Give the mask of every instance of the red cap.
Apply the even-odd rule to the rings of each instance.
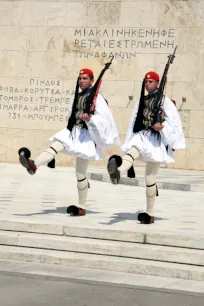
[[[149,71],[151,72],[146,73],[145,78],[146,79],[152,79],[158,81],[159,81],[159,75],[155,72]]]
[[[93,77],[93,71],[89,69],[85,68],[83,69],[81,69],[79,74],[81,75],[82,74],[86,74],[92,77]]]

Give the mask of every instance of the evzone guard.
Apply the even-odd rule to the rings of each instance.
[[[113,184],[119,184],[121,176],[131,169],[135,160],[146,162],[145,180],[146,184],[146,212],[140,213],[138,215],[138,220],[142,223],[147,224],[154,223],[154,205],[158,192],[156,182],[156,177],[161,164],[168,164],[174,162],[173,151],[180,149],[185,149],[186,146],[180,118],[174,102],[164,95],[164,90],[167,78],[167,74],[170,64],[172,64],[175,56],[175,49],[174,54],[169,56],[161,81],[159,86],[159,75],[155,72],[149,72],[145,75],[142,86],[140,98],[134,109],[125,141],[121,148],[125,154],[122,159],[119,155],[114,155],[109,158],[107,167],[110,178]],[[148,93],[145,97],[144,93],[146,89]]]
[[[113,145],[119,145],[120,143],[118,132],[107,102],[99,92],[103,74],[109,67],[112,61],[107,63],[93,86],[94,80],[93,72],[89,69],[82,69],[77,80],[74,100],[70,110],[70,113],[67,128],[65,128],[53,136],[50,140],[51,146],[33,160],[29,158],[31,154],[27,148],[21,148],[19,151],[19,158],[20,162],[27,170],[31,175],[35,174],[37,170],[41,165],[46,164],[51,167],[54,167],[55,156],[59,153],[63,153],[77,157],[76,158],[76,173],[78,192],[78,205],[72,205],[67,208],[67,212],[71,215],[77,216],[81,216],[86,214],[85,206],[89,184],[86,174],[89,162],[92,160],[102,160],[102,150]],[[80,87],[81,92],[78,91]]]

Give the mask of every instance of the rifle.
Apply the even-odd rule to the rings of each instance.
[[[94,85],[91,89],[91,91],[86,102],[86,107],[84,111],[84,113],[88,113],[86,114],[90,115],[94,113],[95,105],[95,104],[100,87],[102,82],[102,78],[106,70],[109,69],[109,68],[112,63],[114,56],[113,56],[110,61],[111,62],[106,63],[105,66],[101,72],[97,80]]]
[[[163,94],[166,83],[167,78],[167,74],[169,69],[170,64],[172,64],[175,57],[175,53],[176,53],[177,46],[176,46],[173,53],[168,56],[168,61],[165,67],[161,81],[159,86],[157,98],[156,96],[155,101],[155,105],[157,105],[157,111],[156,111],[154,123],[161,123],[164,121],[162,117],[163,108],[162,110],[163,102]]]

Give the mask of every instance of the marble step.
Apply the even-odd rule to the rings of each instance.
[[[0,245],[4,245],[20,247],[25,247],[39,249],[44,249],[64,251],[79,253],[93,254],[113,256],[157,261],[160,262],[167,262],[184,264],[204,266],[204,250],[198,250],[183,248],[155,245],[151,245],[129,242],[113,241],[97,239],[85,238],[77,237],[59,236],[43,234],[39,234],[18,232],[0,231]]]
[[[0,259],[5,260],[13,260],[27,262],[33,262],[51,264],[57,264],[63,266],[70,266],[104,270],[119,272],[133,273],[137,274],[159,276],[181,279],[204,281],[204,267],[181,264],[161,262],[131,258],[126,258],[114,256],[92,254],[71,252],[59,251],[40,249],[22,247],[6,246],[2,245],[0,249]]]
[[[178,247],[195,249],[204,250],[204,237],[200,235],[195,234],[189,235],[184,235],[179,232],[164,232],[166,233],[155,232],[150,228],[148,228],[144,231],[134,231],[105,229],[100,227],[94,228],[96,227],[73,226],[69,226],[61,224],[53,223],[48,223],[48,221],[33,221],[3,220],[0,219],[0,230],[7,231],[12,231],[34,233],[53,235],[58,236],[62,236],[81,237],[115,241],[134,242],[146,244]]]

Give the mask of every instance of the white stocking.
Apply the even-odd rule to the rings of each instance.
[[[52,145],[39,155],[34,161],[35,164],[37,168],[42,165],[45,164],[47,164],[54,159],[57,154],[58,153],[63,151],[64,150],[64,146],[61,142],[57,141],[55,141]]]
[[[146,213],[150,216],[154,216],[154,207],[157,191],[156,182],[156,178],[158,171],[160,167],[160,163],[148,162],[146,165],[145,177],[146,187]]]
[[[84,208],[87,196],[88,190],[88,181],[86,177],[86,174],[88,166],[89,161],[84,159],[78,158],[76,158],[76,173],[78,192],[78,203],[79,207]]]

